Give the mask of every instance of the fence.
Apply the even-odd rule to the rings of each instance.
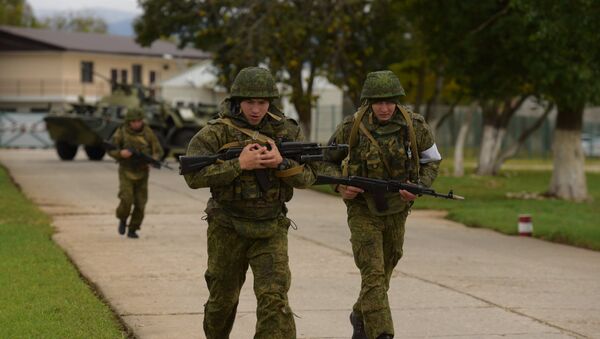
[[[554,124],[554,119],[546,119],[543,123],[525,142],[516,157],[534,157],[549,158],[553,155],[551,149]],[[317,107],[313,115],[311,139],[321,142],[327,141],[343,118],[339,106],[326,106],[324,107]],[[436,144],[445,158],[453,154],[454,146],[460,126],[466,115],[466,108],[458,109],[453,115],[446,119],[436,132]],[[583,127],[582,134],[582,145],[585,155],[589,157],[600,157],[600,122],[586,122]],[[477,156],[482,135],[482,119],[481,112],[474,112],[465,147],[465,155],[470,156]],[[508,147],[518,139],[522,132],[536,121],[538,117],[516,116],[510,120],[503,146]]]
[[[46,130],[46,126],[44,121],[45,113],[8,113],[0,112],[0,148],[48,148],[54,146]]]

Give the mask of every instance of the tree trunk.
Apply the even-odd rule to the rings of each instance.
[[[483,131],[478,166],[476,172],[479,175],[495,175],[495,167],[496,161],[500,153],[502,146],[510,120],[517,110],[523,103],[527,99],[527,94],[517,98],[507,99],[502,102],[494,101],[494,102],[482,104],[483,124]]]
[[[466,115],[461,125],[457,138],[455,146],[454,155],[454,177],[460,177],[464,176],[464,147],[468,133],[472,120],[473,113],[470,109]]]
[[[292,92],[290,100],[294,106],[298,114],[300,124],[303,129],[304,135],[306,140],[310,140],[311,129],[312,97],[313,73],[311,72],[307,81],[306,91],[302,77],[302,72],[301,68],[290,71],[290,76],[289,83],[292,88]]]
[[[478,175],[494,175],[494,166],[495,160],[498,156],[506,133],[506,128],[498,128],[492,125],[485,125],[483,129],[477,172]]]
[[[542,116],[539,117],[530,127],[523,131],[516,142],[515,142],[503,152],[499,156],[495,163],[493,172],[496,174],[500,171],[502,164],[507,160],[513,157],[517,154],[521,147],[525,142],[543,123],[547,118],[549,114],[552,110],[554,108],[554,104],[550,104],[546,109]]]
[[[558,111],[556,127],[554,133],[552,149],[554,166],[548,194],[562,199],[576,201],[583,201],[588,198],[586,178],[584,168],[584,157],[583,150],[581,146],[581,133],[583,114],[583,104],[575,108],[569,108],[558,103]]]
[[[443,65],[439,64],[436,69],[435,74],[435,84],[434,91],[427,103],[426,108],[424,115],[426,121],[428,122],[432,120],[436,116],[439,106],[441,98],[441,94],[444,84],[444,69]]]
[[[418,69],[418,75],[417,90],[415,100],[415,104],[414,111],[417,112],[421,112],[421,107],[423,100],[425,88],[426,74],[426,63],[425,61],[421,61],[421,62]]]

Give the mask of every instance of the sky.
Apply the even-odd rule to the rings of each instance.
[[[95,0],[26,0],[32,7],[35,13],[41,10],[62,11],[78,11],[90,8],[103,8],[138,13],[142,11],[138,7],[137,0],[101,0],[103,1]]]

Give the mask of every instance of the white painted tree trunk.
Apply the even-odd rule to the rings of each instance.
[[[468,135],[469,128],[471,124],[472,118],[472,113],[470,110],[466,115],[466,116],[461,125],[457,138],[455,146],[454,155],[454,177],[460,177],[464,176],[464,147],[466,139]]]
[[[498,158],[504,138],[506,134],[506,128],[497,128],[493,126],[487,125],[484,126],[480,151],[477,172],[478,175],[494,175],[494,166],[497,158]]]
[[[588,198],[586,178],[584,168],[584,155],[580,140],[581,130],[565,130],[555,129],[552,148],[554,166],[549,190],[549,194],[563,199],[577,201],[583,201]]]

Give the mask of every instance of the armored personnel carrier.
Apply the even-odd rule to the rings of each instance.
[[[87,104],[82,100],[66,109],[53,110],[45,118],[48,133],[54,142],[58,156],[63,160],[72,160],[76,155],[81,144],[90,160],[101,160],[105,154],[105,150],[102,145],[102,141],[109,139],[117,128],[123,123],[125,114],[128,108],[141,106],[146,114],[146,122],[156,134],[165,152],[165,157],[169,155],[177,156],[184,153],[188,143],[195,133],[204,126],[217,107],[206,106],[202,109],[180,108],[172,108],[164,102],[156,100],[149,89],[138,86],[124,85],[113,85],[111,94],[103,98],[93,105]]]

